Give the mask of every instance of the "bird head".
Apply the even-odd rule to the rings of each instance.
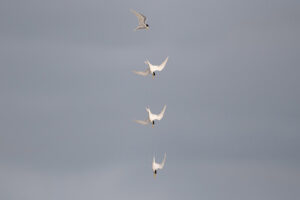
[[[152,73],[152,77],[154,80],[155,74],[155,72]]]

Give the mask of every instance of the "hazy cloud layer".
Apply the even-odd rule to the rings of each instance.
[[[127,199],[183,199],[298,199],[300,181],[300,92],[299,87],[300,61],[299,57],[300,47],[300,2],[296,1],[174,1],[73,1],[63,0],[45,1],[31,0],[25,1],[0,1],[0,179],[0,199],[9,199]],[[149,105],[154,112],[159,112],[165,103],[167,108],[164,118],[154,129],[133,123],[133,119],[143,119],[146,115],[145,107]],[[170,57],[166,67],[154,80],[133,74],[132,70],[145,69],[144,60],[148,59],[155,64],[161,63],[166,56]],[[144,13],[147,17],[151,30],[132,32],[137,23],[135,16],[128,10],[132,8]],[[154,154],[160,159],[167,152],[166,168],[153,180],[151,169],[151,161]]]

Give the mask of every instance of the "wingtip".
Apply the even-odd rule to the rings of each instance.
[[[134,123],[140,124],[139,121],[140,120],[133,120]]]

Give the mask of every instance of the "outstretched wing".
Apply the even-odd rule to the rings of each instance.
[[[145,29],[145,26],[144,25],[140,25],[138,26],[133,30],[136,31],[141,29]]]
[[[133,73],[144,76],[146,76],[150,74],[150,70],[148,69],[145,71],[133,71]]]
[[[131,9],[130,11],[137,16],[139,24],[140,25],[144,25],[146,20],[146,17],[140,13],[137,12]]]
[[[158,66],[153,66],[153,71],[162,71],[164,68],[168,60],[168,56],[163,62],[164,63],[162,63]]]
[[[163,108],[163,109],[160,114],[156,115],[155,119],[157,120],[161,120],[163,118],[166,108],[166,104]]]
[[[152,167],[153,172],[155,169],[156,162],[155,161],[155,156],[153,156]]]
[[[163,169],[166,159],[166,152],[164,155],[164,158],[161,164],[158,164],[157,168],[158,166],[158,169]]]
[[[143,120],[145,121],[141,120],[134,120],[135,122],[143,125],[147,125],[149,122],[149,120]]]

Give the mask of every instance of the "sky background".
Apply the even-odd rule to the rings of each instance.
[[[300,198],[300,56],[300,0],[250,0],[218,0],[186,1],[156,0],[147,1],[55,0],[50,1],[32,0],[0,0],[0,200],[47,200],[154,199],[254,200],[295,200]],[[134,123],[133,119],[146,119],[145,108],[148,104],[154,113],[158,113],[166,103],[167,108],[164,118],[153,128]],[[155,79],[134,75],[131,70],[146,70],[144,62],[148,58],[152,64],[160,64],[167,56],[169,60],[164,70],[158,73]],[[129,9],[135,9],[148,17],[149,31],[133,31],[138,21]],[[165,151],[167,155],[165,167],[154,180],[151,168],[152,158],[154,154],[160,162]]]

